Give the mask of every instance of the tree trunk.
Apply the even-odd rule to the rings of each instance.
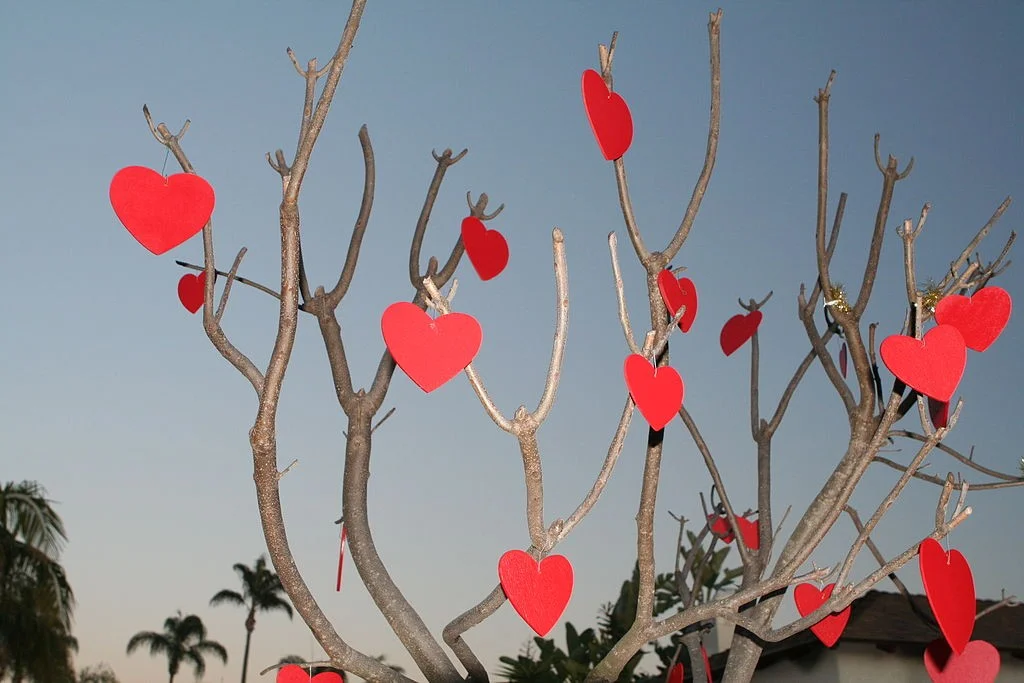
[[[243,663],[241,677],[241,683],[246,683],[248,658],[250,649],[251,636],[254,629],[254,611],[250,609],[250,613],[246,621],[246,639],[243,657]]]

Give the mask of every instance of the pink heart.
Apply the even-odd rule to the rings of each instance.
[[[658,280],[659,289],[665,304],[670,314],[674,317],[681,307],[685,305],[687,309],[678,322],[679,329],[685,333],[689,331],[697,314],[698,303],[696,289],[693,282],[689,278],[683,277],[676,279],[672,272],[666,269],[659,273]]]
[[[511,550],[502,555],[498,564],[498,573],[502,588],[514,609],[537,634],[543,637],[550,631],[563,613],[571,596],[573,584],[573,571],[568,559],[560,555],[550,555],[538,562],[527,553],[520,550]]]
[[[819,590],[813,583],[800,583],[794,590],[794,597],[798,611],[802,617],[813,612],[823,604],[831,597],[835,584],[830,584]],[[852,608],[848,606],[840,612],[828,615],[811,627],[811,631],[827,647],[832,647],[839,639],[849,620]]]
[[[996,680],[1001,666],[1000,655],[997,649],[987,642],[978,640],[969,642],[960,655],[954,653],[945,639],[939,638],[928,645],[924,654],[924,666],[933,683],[991,683]]]
[[[662,430],[678,413],[683,403],[685,389],[682,379],[676,371],[669,366],[656,368],[645,358],[638,354],[632,354],[625,359],[624,371],[627,387],[638,409],[654,430]]]
[[[179,245],[199,232],[210,219],[215,205],[215,194],[209,183],[198,175],[181,173],[166,177],[146,167],[131,166],[119,170],[112,179],[109,190],[109,197],[115,214],[137,241],[154,254],[159,255]]]
[[[471,216],[463,219],[461,226],[461,233],[467,256],[481,279],[485,281],[494,278],[503,271],[509,261],[509,250],[507,242],[499,231],[487,229],[481,220]]]
[[[880,353],[886,366],[897,378],[920,393],[947,403],[955,391],[963,375],[966,364],[966,347],[963,337],[957,328],[951,325],[939,325],[924,335],[922,340],[902,335],[893,335],[885,339],[880,346]]]
[[[276,683],[319,683],[343,683],[344,680],[341,675],[333,672],[321,672],[310,678],[309,671],[297,665],[289,664],[277,670]]]
[[[986,350],[999,336],[1007,324],[1011,314],[1012,302],[1010,295],[1003,289],[995,286],[983,288],[970,297],[959,295],[949,295],[940,300],[935,308],[935,319],[938,324],[955,326],[961,333],[968,348],[981,352]]]
[[[633,135],[633,124],[628,106],[620,95],[610,92],[603,79],[597,71],[589,69],[583,72],[582,83],[582,92],[587,116],[602,153],[606,160],[614,160],[623,156],[630,146]]]
[[[482,343],[482,331],[478,322],[470,314],[452,313],[433,319],[413,303],[400,302],[390,305],[381,318],[382,333],[388,349],[398,366],[424,391],[429,393],[447,382],[472,362]]]
[[[758,329],[763,317],[761,311],[754,311],[745,315],[738,314],[729,319],[724,325],[720,335],[720,344],[725,355],[729,356],[749,340]]]
[[[962,653],[970,640],[974,628],[976,612],[976,595],[972,571],[964,556],[954,549],[947,554],[940,543],[931,537],[921,542],[919,549],[920,569],[926,595],[936,620],[943,634],[955,652]]]
[[[183,306],[191,313],[196,313],[204,304],[205,270],[197,275],[187,274],[183,275],[179,281],[177,290],[179,298]]]

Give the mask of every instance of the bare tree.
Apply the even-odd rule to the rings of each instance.
[[[913,160],[902,169],[896,158],[881,159],[877,135],[874,154],[882,180],[881,196],[861,282],[847,294],[829,276],[847,199],[841,194],[829,228],[829,100],[835,73],[818,93],[819,147],[816,241],[817,267],[811,288],[800,287],[797,310],[811,346],[769,412],[763,412],[759,386],[759,341],[756,332],[751,339],[750,427],[757,454],[757,544],[735,538],[744,571],[738,590],[705,602],[691,599],[701,587],[685,584],[715,541],[702,521],[699,539],[677,569],[685,610],[655,619],[654,515],[665,431],[649,429],[637,520],[636,540],[639,583],[636,621],[587,680],[614,681],[625,664],[644,644],[719,617],[738,625],[725,680],[749,681],[764,643],[791,636],[847,605],[916,556],[917,543],[888,558],[880,556],[878,570],[851,581],[852,564],[895,500],[913,477],[939,486],[934,525],[921,535],[940,540],[968,517],[967,482],[921,473],[923,460],[937,449],[995,482],[969,485],[976,489],[1020,485],[1024,479],[991,471],[942,443],[958,421],[958,404],[943,428],[932,425],[924,399],[898,381],[884,394],[875,356],[875,326],[862,320],[874,287],[895,185],[909,174]],[[306,86],[296,149],[290,164],[281,149],[266,158],[280,178],[281,279],[279,290],[237,276],[245,250],[240,250],[229,271],[216,270],[212,222],[203,228],[204,264],[189,267],[206,272],[203,324],[212,345],[251,383],[259,402],[250,435],[258,506],[270,556],[289,598],[331,660],[326,663],[374,681],[412,680],[375,658],[352,648],[326,618],[294,561],[285,532],[279,494],[280,477],[276,439],[277,408],[301,313],[314,318],[322,335],[339,404],[347,418],[342,509],[353,560],[366,589],[428,682],[488,681],[486,669],[463,636],[505,603],[500,584],[443,628],[443,640],[469,675],[464,675],[396,585],[375,548],[367,513],[367,489],[373,432],[397,364],[385,349],[369,389],[354,387],[337,311],[352,282],[374,199],[375,163],[368,128],[358,131],[365,165],[364,190],[344,263],[333,287],[311,287],[303,265],[299,211],[302,183],[360,25],[365,0],[354,0],[336,52],[323,68],[313,58],[303,68],[289,49],[288,55]],[[566,345],[569,298],[565,239],[557,227],[552,234],[555,282],[556,319],[551,360],[539,401],[532,411],[523,406],[508,417],[493,403],[472,363],[464,371],[486,414],[520,445],[526,482],[529,552],[536,560],[550,553],[595,506],[621,454],[635,406],[628,394],[603,464],[593,475],[593,485],[569,517],[546,522],[537,430],[552,413]],[[787,539],[780,538],[771,503],[772,442],[799,385],[814,364],[821,366],[850,418],[846,451]],[[620,320],[628,349],[664,367],[669,361],[669,338],[685,308],[669,317],[656,281],[687,240],[714,170],[720,127],[720,10],[709,19],[711,107],[705,158],[677,231],[660,251],[644,241],[633,211],[623,158],[614,160],[614,174],[628,239],[647,276],[649,330],[635,338],[628,311],[614,233],[608,237]],[[919,338],[937,297],[980,290],[1005,268],[1013,233],[996,259],[986,264],[972,255],[1010,204],[1008,198],[951,263],[946,275],[931,292],[920,289],[913,253],[930,208],[902,224],[908,311],[903,333]],[[450,311],[464,245],[457,239],[443,264],[431,256],[424,267],[421,251],[430,216],[447,171],[467,153],[433,152],[436,167],[410,241],[409,262],[410,300],[422,310]],[[280,301],[278,332],[268,364],[260,369],[225,335],[220,323],[235,281],[254,287]],[[828,577],[837,584],[831,598],[811,614],[778,627],[772,622],[789,585]],[[897,469],[899,477],[864,524],[848,505],[860,479],[875,461]],[[812,554],[846,509],[857,523],[857,537],[841,563],[802,574]],[[736,529],[739,512],[732,503],[710,448],[686,406],[678,414],[703,459],[730,527]],[[145,113],[152,133],[187,173],[195,172],[181,144],[187,125],[176,135]],[[825,345],[838,334],[847,343],[854,381],[849,385]],[[914,443],[918,450],[908,463],[897,463],[878,454],[892,438]],[[699,629],[688,629],[685,641],[699,681],[703,676]],[[616,39],[599,47],[600,73],[610,89]],[[486,222],[503,208],[488,213],[488,195],[466,196],[471,215]],[[917,405],[921,431],[894,428]],[[740,301],[743,310],[758,311],[768,299]],[[223,293],[214,307],[215,279],[224,277]],[[959,495],[952,514],[947,510],[954,491]]]

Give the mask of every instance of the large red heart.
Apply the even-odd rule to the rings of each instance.
[[[949,645],[942,637],[931,642],[926,649],[924,655],[925,668],[933,683],[990,683],[995,681],[1000,669],[1001,662],[998,650],[988,642],[978,640],[969,642],[962,653],[958,655],[951,650]]]
[[[738,314],[729,319],[723,327],[720,336],[720,344],[725,355],[729,356],[749,340],[758,329],[763,317],[761,311],[753,311],[745,315]]]
[[[983,288],[970,297],[959,295],[946,296],[938,302],[935,308],[935,321],[941,325],[954,325],[961,333],[968,348],[981,352],[986,350],[999,336],[1007,324],[1012,311],[1012,301],[1008,292],[1001,288],[992,286]]]
[[[183,306],[191,313],[195,313],[204,305],[205,270],[197,275],[187,274],[183,275],[179,281],[177,290],[179,298]]]
[[[831,597],[835,584],[830,584],[819,590],[813,583],[800,583],[794,590],[794,597],[798,611],[802,617],[813,612]],[[847,607],[841,611],[827,616],[811,627],[811,631],[827,647],[831,647],[837,642],[846,626],[851,614],[851,606]]]
[[[276,683],[343,683],[343,678],[339,674],[332,672],[322,672],[310,677],[309,670],[296,665],[291,664],[280,668],[277,673],[276,679]]]
[[[214,209],[215,197],[213,189],[207,181],[195,174],[176,174],[166,177],[146,167],[131,166],[122,169],[115,174],[110,184],[109,195],[115,214],[132,235],[146,248],[154,254],[159,255],[181,244],[199,232],[209,220]]]
[[[675,316],[682,306],[686,306],[686,310],[678,323],[680,330],[685,333],[689,331],[696,317],[698,305],[697,293],[693,281],[683,276],[677,280],[671,271],[666,269],[659,273],[658,284],[660,292],[670,315]]]
[[[633,123],[628,106],[620,95],[610,92],[603,79],[597,71],[590,69],[584,71],[582,79],[582,90],[586,114],[603,155],[608,160],[614,160],[623,156],[630,146],[633,135]]]
[[[625,359],[624,368],[625,380],[630,393],[638,409],[654,430],[661,430],[677,415],[683,403],[685,389],[682,379],[676,371],[669,366],[655,368],[644,356],[637,354],[632,354]]]
[[[520,550],[511,550],[502,555],[498,564],[498,575],[503,590],[515,610],[536,633],[543,637],[551,630],[564,611],[571,596],[573,584],[573,569],[567,558],[560,555],[550,555],[538,562],[527,553]]]
[[[482,331],[478,322],[470,315],[459,313],[450,313],[433,319],[413,303],[399,302],[388,307],[382,316],[381,323],[384,340],[391,355],[402,370],[424,391],[428,393],[443,385],[470,364],[479,350],[482,340]]]
[[[885,364],[896,377],[919,393],[947,403],[955,391],[963,375],[966,364],[966,347],[963,337],[957,328],[951,325],[939,325],[927,332],[921,340],[902,335],[891,335],[880,344],[880,353]]]
[[[976,613],[976,595],[972,572],[964,556],[954,549],[947,554],[940,543],[929,537],[920,544],[919,553],[920,569],[926,595],[940,629],[954,651],[959,654],[963,652],[973,632]]]
[[[509,261],[509,250],[507,242],[499,231],[487,229],[481,220],[471,216],[463,219],[461,226],[461,233],[466,252],[471,263],[481,279],[485,281],[494,278],[503,271]]]

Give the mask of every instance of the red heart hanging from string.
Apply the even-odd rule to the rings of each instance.
[[[339,547],[339,557],[337,570],[336,587],[336,592],[340,592],[341,588],[344,562],[344,551],[347,538],[347,527],[342,522]]]
[[[507,242],[500,232],[488,229],[480,219],[472,216],[464,218],[461,225],[461,233],[467,256],[483,282],[492,279],[503,271],[509,261],[509,250]]]
[[[511,550],[502,555],[498,564],[498,574],[502,588],[516,612],[541,637],[545,636],[553,627],[563,613],[571,596],[573,584],[573,571],[568,559],[560,555],[549,555],[538,562],[527,553],[519,550]]]
[[[944,402],[940,401],[928,396],[928,406],[930,417],[935,428],[942,428],[948,425],[949,408],[950,406],[949,402]]]
[[[940,325],[952,325],[960,331],[968,348],[981,352],[986,350],[999,336],[1007,324],[1011,314],[1012,302],[1010,295],[1006,290],[995,286],[983,288],[970,297],[959,295],[949,295],[940,300],[935,308],[935,320]]]
[[[626,358],[624,365],[625,380],[630,393],[638,409],[654,430],[662,430],[678,413],[683,403],[685,389],[682,379],[676,371],[669,366],[655,368],[643,355],[632,354]]]
[[[210,219],[215,206],[215,194],[209,183],[198,175],[181,173],[166,177],[146,167],[131,166],[122,169],[113,176],[109,190],[111,204],[117,217],[139,243],[154,254],[159,255],[181,244],[199,232]]]
[[[293,664],[289,664],[277,670],[276,683],[343,683],[344,680],[341,675],[334,672],[322,672],[310,677],[310,669]]]
[[[709,515],[707,518],[710,532],[727,544],[732,542],[735,538],[734,533],[729,525],[726,517],[717,515]]]
[[[670,315],[674,317],[681,307],[685,306],[686,310],[678,323],[680,330],[685,333],[689,331],[697,315],[698,305],[697,291],[692,280],[686,277],[676,278],[671,270],[666,269],[659,273],[658,284],[661,295]]]
[[[606,160],[615,160],[623,156],[630,146],[633,135],[633,124],[628,105],[619,94],[611,92],[598,72],[589,69],[583,72],[582,83],[582,93],[587,116],[602,153]]]
[[[814,612],[831,597],[835,584],[829,584],[821,589],[811,583],[801,583],[794,588],[794,597],[798,611],[802,617]],[[838,641],[850,618],[851,608],[848,606],[842,611],[828,615],[811,627],[811,632],[827,647],[831,647]]]
[[[946,402],[952,397],[962,377],[966,364],[966,347],[963,337],[957,328],[951,325],[939,325],[924,335],[922,340],[902,335],[893,335],[883,340],[879,350],[884,363],[897,378],[921,394]]]
[[[668,683],[684,683],[685,673],[685,669],[683,663],[677,663],[669,670]]]
[[[763,317],[761,311],[753,311],[745,315],[738,314],[729,319],[723,327],[720,336],[720,344],[725,355],[729,356],[749,340],[758,329]]]
[[[991,683],[996,680],[1001,666],[1001,658],[998,650],[986,641],[975,640],[968,643],[961,654],[956,654],[942,637],[931,642],[927,647],[924,654],[924,666],[933,683]]]
[[[388,349],[398,366],[424,391],[429,393],[446,383],[470,364],[479,350],[482,340],[482,331],[478,322],[470,315],[459,313],[450,313],[433,319],[413,303],[399,302],[388,307],[382,316],[381,323],[383,336]]]
[[[926,595],[940,629],[954,651],[959,654],[963,652],[973,632],[976,613],[976,595],[972,571],[965,557],[958,551],[954,549],[947,554],[940,543],[929,537],[921,543],[919,549],[920,570]]]
[[[760,544],[758,522],[755,520],[751,520],[744,517],[737,517],[737,524],[742,538],[747,547],[753,550],[759,550]]]
[[[204,304],[205,270],[197,275],[187,274],[183,275],[179,281],[177,288],[179,299],[184,307],[191,313],[195,314]]]
[[[847,346],[845,342],[843,342],[840,350],[839,357],[840,367],[842,375],[845,379],[847,377],[848,365],[848,353]]]

